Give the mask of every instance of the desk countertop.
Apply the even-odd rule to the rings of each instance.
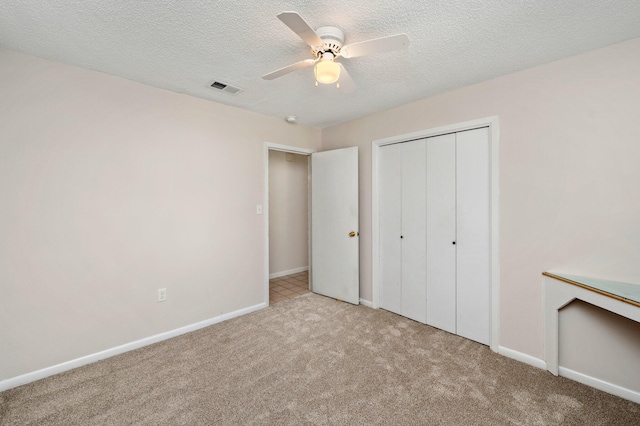
[[[640,284],[633,284],[594,278],[578,276],[561,273],[551,272],[544,272],[543,275],[561,280],[570,284],[576,285],[634,305],[640,307]]]

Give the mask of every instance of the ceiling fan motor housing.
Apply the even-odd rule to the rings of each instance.
[[[344,35],[343,31],[335,27],[328,26],[319,28],[315,31],[325,44],[321,47],[316,47],[312,48],[312,52],[315,57],[319,57],[323,54],[321,53],[330,52],[335,56],[337,56],[344,43]]]

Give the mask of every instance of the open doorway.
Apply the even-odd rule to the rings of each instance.
[[[264,287],[264,304],[269,306],[269,280],[289,275],[300,274],[296,277],[298,281],[307,268],[308,289],[315,293],[357,305],[359,301],[359,285],[358,166],[358,148],[354,147],[318,152],[313,150],[265,142],[264,157],[265,230]],[[270,163],[269,158],[272,151],[299,154],[306,159],[307,174],[306,178],[307,196],[301,195],[301,199],[307,198],[307,263],[303,266],[277,266],[272,263],[271,247],[270,204]],[[263,209],[258,205],[259,215]],[[298,217],[304,218],[304,213]]]
[[[269,305],[306,294],[310,291],[309,278],[309,177],[309,154],[289,152],[276,149],[268,149],[268,202],[269,280]]]

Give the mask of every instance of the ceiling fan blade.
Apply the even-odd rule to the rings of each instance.
[[[405,34],[396,34],[398,35],[389,36],[365,41],[343,46],[340,52],[341,56],[345,58],[361,57],[362,56],[379,53],[383,53],[407,48],[409,44],[409,37]]]
[[[317,61],[312,59],[306,59],[308,60],[301,61],[262,76],[263,79],[268,80],[272,80],[276,78],[280,77],[293,71],[313,65]]]
[[[339,62],[341,69],[339,81],[338,80],[340,90],[344,91],[344,93],[350,93],[352,92],[357,88],[354,82],[344,66]]]
[[[282,12],[276,16],[311,47],[321,47],[324,43],[318,35],[300,15],[296,12]]]

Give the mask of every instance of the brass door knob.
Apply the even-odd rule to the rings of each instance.
[[[349,237],[354,237],[358,234],[354,231],[352,231],[349,233]]]

